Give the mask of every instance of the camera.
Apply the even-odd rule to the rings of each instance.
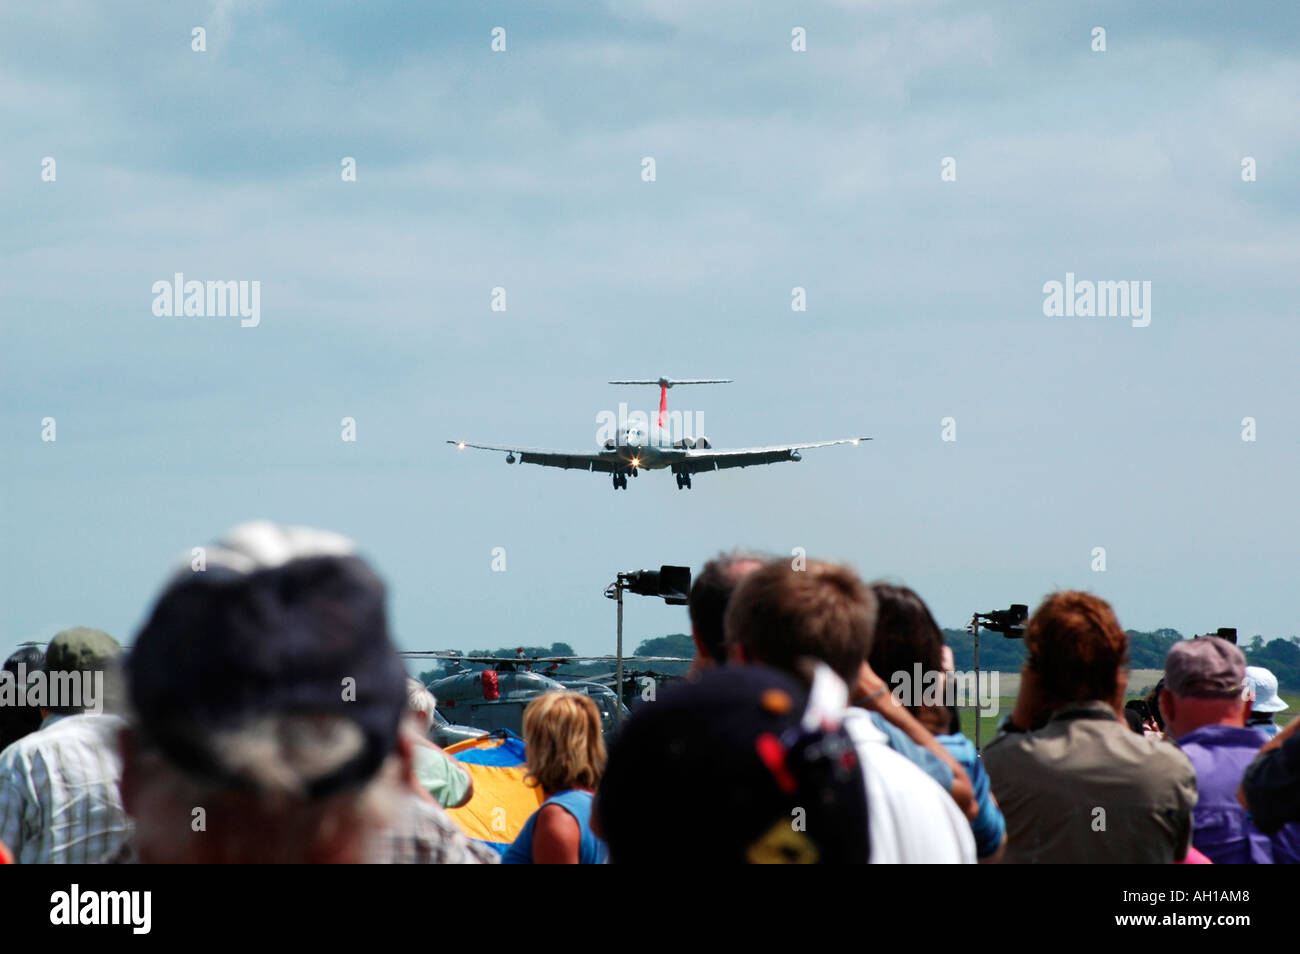
[[[1155,721],[1151,708],[1145,699],[1131,699],[1126,702],[1124,707],[1126,711],[1132,711],[1136,712],[1139,720],[1143,723]]]
[[[1237,628],[1221,627],[1214,633],[1201,634],[1207,636],[1213,635],[1225,640],[1233,645],[1237,645]]]
[[[687,605],[691,582],[691,571],[689,567],[662,565],[659,570],[641,570],[619,574],[624,579],[626,589],[633,594],[662,597],[667,604],[680,605]]]
[[[983,628],[994,632],[998,632],[1009,638],[1019,638],[1024,636],[1024,627],[1029,615],[1028,606],[1024,604],[1013,604],[1007,609],[975,614],[975,621]]]

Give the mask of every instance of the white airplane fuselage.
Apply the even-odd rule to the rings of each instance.
[[[615,489],[628,489],[628,477],[634,477],[642,470],[672,469],[679,489],[690,489],[695,475],[716,471],[802,460],[802,450],[842,444],[858,444],[869,437],[838,438],[834,440],[719,449],[699,433],[703,428],[702,416],[667,410],[667,390],[677,385],[716,384],[730,383],[728,379],[661,379],[610,381],[617,385],[659,385],[660,399],[657,419],[640,411],[629,414],[622,403],[617,414],[604,410],[596,415],[598,447],[594,452],[555,450],[514,445],[472,443],[464,440],[448,440],[462,451],[468,447],[505,454],[506,464],[520,463],[609,474]]]
[[[633,425],[619,430],[617,442],[607,442],[600,450],[600,456],[618,460],[626,464],[630,470],[657,470],[669,467],[687,457],[687,450],[697,446],[696,440],[688,437],[674,439],[671,431],[651,426],[643,430]],[[709,446],[707,439],[701,437],[699,445],[702,449]]]

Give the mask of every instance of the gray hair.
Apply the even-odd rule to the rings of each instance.
[[[272,796],[304,797],[313,782],[327,776],[358,756],[365,747],[365,737],[359,726],[341,716],[277,714],[259,718],[231,730],[214,733],[210,743],[217,762],[229,776],[242,779],[256,791]]]
[[[433,695],[419,680],[412,678],[407,679],[407,711],[421,718],[417,719],[421,724],[421,731],[426,733],[431,729],[434,722],[434,713],[436,706],[436,699]]]
[[[269,716],[215,737],[214,751],[222,765],[246,783],[238,786],[198,779],[173,765],[160,751],[138,735],[132,756],[137,780],[131,805],[135,823],[134,843],[141,859],[160,864],[201,860],[237,863],[299,863],[319,860],[322,856],[350,853],[361,862],[375,833],[390,823],[402,792],[399,756],[391,756],[375,777],[361,787],[319,799],[307,798],[308,785],[355,757],[365,743],[361,729],[341,716],[307,716],[294,714]]]

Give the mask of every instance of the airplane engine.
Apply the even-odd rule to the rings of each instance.
[[[612,451],[616,450],[616,442],[612,439],[607,439],[604,443],[604,449],[607,451]]]
[[[507,464],[513,464],[516,462],[516,458],[513,453],[509,453],[506,458]]]
[[[694,446],[697,449],[709,449],[713,446],[705,436],[701,436],[696,439]]]
[[[683,438],[674,442],[673,446],[679,449],[693,449],[695,445],[694,439],[688,438]]]

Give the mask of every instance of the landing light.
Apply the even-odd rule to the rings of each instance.
[[[640,463],[639,458],[633,458],[632,463],[633,467],[638,467]]]
[[[463,441],[461,441],[457,443],[458,449],[462,450],[466,447],[466,443]]]
[[[860,444],[860,439],[852,439],[852,444],[856,446]]]

